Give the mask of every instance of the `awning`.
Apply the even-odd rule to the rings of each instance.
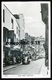
[[[20,50],[20,47],[18,46],[15,46],[9,50],[16,51]]]
[[[20,49],[20,47],[19,46],[15,46],[12,48],[16,49]]]
[[[6,51],[10,50],[10,47],[9,47],[5,45],[4,47],[3,45],[3,50]]]
[[[30,45],[27,47],[30,47],[34,49],[35,49],[35,47]]]
[[[11,48],[11,45],[7,44],[9,45],[5,45],[5,47]]]

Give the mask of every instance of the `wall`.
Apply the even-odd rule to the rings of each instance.
[[[24,37],[25,39],[25,32],[24,31],[25,27],[24,18],[23,14],[19,14],[19,20],[20,32],[20,39],[21,41]]]
[[[46,24],[45,37],[45,46],[44,44],[45,52],[45,65],[48,66],[48,4],[41,4],[41,9],[42,21]]]
[[[10,30],[13,30],[14,30],[14,32],[16,35],[17,38],[18,36],[18,34],[16,32],[16,27],[18,27],[18,26],[17,22],[15,18],[8,8],[4,5],[3,4],[3,8],[5,11],[5,24],[3,21],[3,27],[5,27]],[[12,28],[11,18],[12,20],[13,18],[13,29]]]

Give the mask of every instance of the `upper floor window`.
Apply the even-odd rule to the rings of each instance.
[[[13,23],[13,19],[11,19],[11,23]]]
[[[3,8],[3,21],[5,24],[5,10]]]
[[[37,42],[36,40],[36,44],[37,46]]]
[[[16,32],[18,35],[18,27],[16,27]]]
[[[38,41],[39,46],[40,45],[40,41]]]
[[[13,30],[13,19],[11,19],[12,27]]]

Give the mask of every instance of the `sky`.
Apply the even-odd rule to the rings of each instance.
[[[8,9],[14,14],[18,14],[23,13],[25,22],[25,33],[27,33],[32,36],[37,37],[43,36],[45,39],[45,25],[42,20],[41,12],[40,12],[41,10],[41,6],[39,2],[3,2],[3,4],[5,4]]]

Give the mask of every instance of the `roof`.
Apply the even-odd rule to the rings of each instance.
[[[38,37],[34,39],[36,40],[34,41],[45,41],[45,39],[41,37],[42,38]]]
[[[13,16],[17,19],[19,19],[19,15],[15,14]]]
[[[19,15],[18,14],[14,15],[13,14],[6,6],[7,5],[4,5],[9,12],[15,17],[13,18],[19,18]]]

